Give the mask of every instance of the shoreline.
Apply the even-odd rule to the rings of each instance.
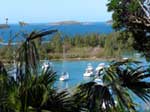
[[[92,61],[118,61],[122,59],[123,58],[113,58],[109,57],[111,58],[107,57],[101,58],[89,57],[91,58],[70,58],[62,59],[64,58],[56,59],[46,59],[46,60],[53,61],[65,61],[63,60],[68,61],[83,61],[81,60],[89,61],[87,60]],[[8,64],[13,63],[13,60],[11,60],[1,59],[1,62],[5,64]],[[40,61],[44,61],[45,59],[40,59]]]
[[[46,60],[57,61],[64,61],[62,60],[69,61],[80,61],[84,60],[87,61],[85,60],[89,61],[87,60],[91,61],[89,60],[94,61],[118,61],[122,59],[123,58],[110,58],[112,57],[108,58],[107,57],[103,58],[95,58],[91,57],[89,58],[70,58],[62,59],[64,58],[56,59],[48,59]],[[45,61],[43,59],[40,61]]]

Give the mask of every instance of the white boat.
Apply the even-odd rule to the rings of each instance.
[[[48,61],[45,61],[42,66],[42,70],[46,70],[50,67],[52,67],[52,63]]]
[[[130,58],[127,57],[125,57],[121,59],[125,60],[128,60]]]
[[[88,77],[90,77],[94,75],[94,70],[91,64],[92,63],[88,63],[87,67],[84,74],[83,75],[83,76]]]
[[[60,81],[64,81],[69,80],[69,73],[65,72],[64,71],[62,75],[61,75],[59,79]]]
[[[102,70],[105,66],[105,63],[101,63],[96,67],[95,72],[96,70],[96,75],[99,75],[100,70]],[[103,71],[101,71],[101,72],[102,72]]]

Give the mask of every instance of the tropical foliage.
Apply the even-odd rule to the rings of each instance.
[[[114,33],[102,35],[98,34],[77,35],[73,36],[64,36],[59,33],[57,33],[53,36],[51,36],[49,40],[45,42],[45,41],[42,40],[44,39],[38,38],[34,40],[35,44],[39,50],[39,54],[41,59],[43,59],[46,57],[49,59],[61,59],[62,57],[63,49],[65,45],[65,51],[67,58],[88,58],[92,57],[103,58],[108,57],[112,58],[116,57],[121,57],[124,53],[128,52],[132,52],[133,50],[132,46],[133,42],[132,36],[129,32],[128,34],[124,33],[114,32]],[[17,46],[11,46],[11,43],[7,45],[0,47],[0,51],[1,55],[0,54],[0,59],[7,60],[9,60],[13,58],[13,52],[17,50]],[[119,38],[122,37],[122,39]]]
[[[148,60],[150,56],[150,46],[149,42],[150,42],[149,36],[150,30],[149,28],[150,24],[150,19],[149,4],[149,0],[108,0],[108,11],[112,11],[113,13],[112,17],[113,21],[113,26],[116,30],[120,30],[124,32],[131,32],[133,36],[134,41],[133,46],[135,49],[141,52],[145,55]]]
[[[140,62],[129,60],[124,60],[120,62],[114,62],[110,63],[109,67],[103,68],[101,73],[98,78],[101,77],[103,83],[97,83],[94,78],[93,81],[79,85],[74,91],[70,93],[71,92],[65,90],[61,91],[58,91],[57,88],[54,88],[54,84],[56,80],[56,73],[50,68],[41,71],[38,51],[37,47],[34,40],[41,38],[43,36],[57,31],[55,30],[51,30],[44,32],[33,32],[27,36],[26,40],[20,45],[16,55],[17,66],[16,69],[16,77],[12,76],[13,75],[6,70],[4,65],[0,62],[0,111],[5,112],[66,112],[110,112],[127,112],[125,111],[133,112],[137,112],[137,105],[132,96],[133,94],[140,98],[145,102],[148,102],[150,99],[150,83],[147,79],[150,75],[149,69],[144,67],[140,66]]]
[[[70,108],[72,107],[71,103],[67,103],[72,101],[68,94],[70,94],[66,91],[58,92],[54,89],[53,85],[56,79],[56,76],[54,71],[50,68],[45,71],[46,70],[42,70],[39,74],[38,67],[39,69],[39,57],[35,44],[32,40],[36,38],[40,38],[43,36],[57,31],[55,30],[49,30],[51,31],[41,32],[32,32],[28,37],[24,43],[22,43],[22,44],[18,50],[17,57],[16,62],[17,60],[16,80],[14,76],[12,77],[13,74],[8,74],[3,64],[1,62],[0,65],[0,111],[3,112],[34,112],[32,111],[39,112],[44,111],[61,112],[59,111],[66,112],[71,112]]]
[[[79,86],[78,89],[79,89],[75,95],[77,95],[78,99],[81,99],[80,102],[83,106],[87,108],[91,112],[109,112],[107,111],[114,112],[125,112],[129,111],[130,112],[134,112],[138,111],[137,108],[138,103],[134,101],[133,97],[131,96],[135,95],[140,98],[145,102],[149,102],[150,98],[150,92],[149,94],[150,88],[150,83],[147,79],[148,79],[150,75],[149,73],[150,73],[148,69],[144,69],[141,65],[139,68],[139,62],[128,60],[124,60],[126,61],[116,62],[112,62],[109,67],[107,67],[102,70],[103,71],[100,75],[103,82],[99,83],[94,80],[93,81]]]

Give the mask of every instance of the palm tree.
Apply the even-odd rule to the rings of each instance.
[[[128,112],[126,111],[133,112],[137,112],[136,108],[137,104],[135,103],[133,98],[131,97],[133,94],[140,98],[145,102],[149,102],[150,98],[150,82],[146,79],[150,77],[149,70],[150,69],[141,66],[139,67],[140,62],[131,60],[124,60],[126,61],[118,62],[112,62],[109,67],[104,68],[103,71],[103,80],[103,84],[96,83],[94,80],[91,82],[86,83],[79,86],[75,94],[75,95],[78,105],[79,108],[86,108],[91,112],[108,112],[106,111],[115,112]]]
[[[19,48],[17,54],[17,78],[16,80],[8,74],[3,64],[1,62],[0,65],[0,111],[7,112],[26,112],[31,111],[40,112],[44,111],[59,112],[68,112],[72,111],[73,106],[73,102],[72,98],[68,92],[66,91],[58,92],[54,89],[53,85],[56,80],[56,73],[50,68],[39,73],[39,57],[38,52],[36,46],[34,42],[34,39],[39,38],[48,34],[50,34],[57,31],[58,30],[49,30],[51,31],[39,32],[32,32],[26,39]]]
[[[20,105],[17,99],[15,99],[15,98],[17,94],[15,94],[16,92],[16,84],[13,78],[14,77],[9,76],[9,75],[6,70],[4,64],[3,66],[2,62],[0,62],[0,111],[5,112],[16,112],[16,109],[17,111]]]

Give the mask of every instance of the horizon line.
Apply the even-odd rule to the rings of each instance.
[[[88,22],[87,23],[89,22],[90,23],[94,22],[92,23],[96,22],[94,23],[99,22],[106,22],[111,20],[101,21],[86,21],[72,20],[59,20],[61,21],[56,21],[42,22],[31,22],[23,21],[13,22],[9,22],[8,20],[8,24],[18,24],[20,22],[24,22],[30,24],[43,24],[52,23],[63,22],[72,21],[82,23]],[[5,22],[1,23],[0,24],[5,24]]]

